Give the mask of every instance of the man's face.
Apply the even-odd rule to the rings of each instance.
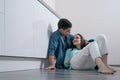
[[[60,29],[60,31],[63,36],[68,36],[66,35],[70,34],[71,30],[71,28],[68,28],[66,29]]]

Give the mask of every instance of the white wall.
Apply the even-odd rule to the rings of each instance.
[[[120,56],[119,52],[120,44],[120,35],[119,37],[120,31],[119,32],[120,26],[120,4],[119,6],[120,0],[56,0],[56,4],[55,8],[57,12],[58,13],[63,17],[65,17],[71,20],[73,24],[72,33],[81,33],[86,39],[93,38],[98,34],[105,34],[107,36],[109,45],[109,54],[110,52],[109,59],[109,64],[120,65],[120,59],[119,61]]]

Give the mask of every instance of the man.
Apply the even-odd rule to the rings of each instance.
[[[49,41],[48,54],[49,62],[49,66],[44,69],[52,70],[50,69],[57,69],[55,68],[59,69],[63,69],[64,67],[64,60],[65,54],[67,49],[72,46],[72,41],[73,37],[70,33],[72,27],[72,23],[68,20],[64,18],[63,18],[59,20],[58,25],[58,30],[52,33],[52,34]],[[56,60],[56,64],[55,62]]]

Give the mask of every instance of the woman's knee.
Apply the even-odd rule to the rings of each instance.
[[[103,34],[99,34],[101,35],[98,35],[96,39],[102,41],[106,41],[107,40],[105,35]]]
[[[98,47],[98,45],[96,41],[92,42],[91,42],[89,46],[89,48]]]

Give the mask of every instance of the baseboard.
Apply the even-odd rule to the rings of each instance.
[[[120,67],[120,65],[109,65],[115,67]]]

